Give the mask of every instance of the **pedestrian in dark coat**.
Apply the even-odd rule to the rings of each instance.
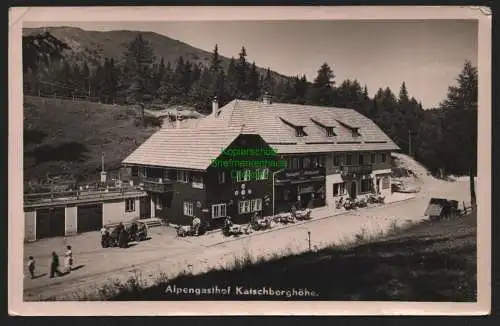
[[[50,273],[49,277],[52,278],[56,275],[60,277],[61,273],[59,270],[59,259],[58,255],[54,252],[52,252],[50,260]]]
[[[119,234],[119,239],[118,239],[120,247],[123,248],[127,248],[128,246],[129,236],[128,232],[124,229],[123,228]]]

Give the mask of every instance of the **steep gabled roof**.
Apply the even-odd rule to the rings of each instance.
[[[372,120],[352,109],[281,103],[274,102],[270,104],[255,101],[241,100],[234,100],[220,109],[220,114],[218,118],[211,119],[220,120],[225,127],[234,127],[243,124],[254,130],[272,147],[279,148],[279,152],[286,153],[329,152],[334,151],[359,150],[399,150],[399,148]],[[302,137],[297,137],[294,129],[290,124],[297,127],[302,125],[306,136]],[[334,128],[335,136],[329,138],[321,126]],[[200,120],[200,125],[209,124],[210,118]],[[356,136],[353,132],[357,127],[361,136]]]
[[[216,159],[221,153],[221,149],[225,148],[229,145],[242,133],[251,134],[256,133],[243,126],[229,128],[225,127],[221,128],[215,124],[201,128],[196,128],[162,129],[154,134],[125,159],[122,163],[126,165],[145,165],[163,167],[170,167],[190,169],[204,170],[208,168],[212,162],[212,159]]]

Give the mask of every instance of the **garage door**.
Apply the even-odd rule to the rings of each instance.
[[[37,209],[36,212],[36,234],[37,239],[45,238],[49,237],[64,236],[65,234],[65,207],[57,207],[53,208]]]
[[[102,208],[102,204],[93,204],[91,205],[79,205],[77,208],[77,232],[79,233],[93,231],[101,230],[103,223]]]

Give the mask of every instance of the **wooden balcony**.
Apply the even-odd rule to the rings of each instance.
[[[141,181],[143,190],[150,192],[160,193],[164,193],[170,190],[172,190],[172,186],[175,182],[174,180],[161,178],[142,178]]]
[[[355,177],[358,175],[362,175],[371,174],[373,170],[373,168],[371,164],[362,164],[364,165],[343,166],[340,168],[340,172],[343,177],[347,177],[350,178]]]

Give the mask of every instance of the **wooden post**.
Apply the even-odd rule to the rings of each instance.
[[[312,232],[308,231],[308,243],[309,251],[311,251],[311,233]]]
[[[469,172],[470,193],[471,199],[471,208],[474,209],[475,209],[477,205],[476,201],[475,184],[474,176],[471,168]]]

